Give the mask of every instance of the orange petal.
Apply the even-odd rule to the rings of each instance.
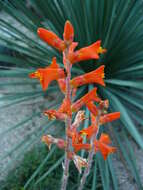
[[[104,79],[103,81],[104,75],[104,65],[101,66],[97,69],[91,72],[87,73],[83,75],[81,75],[72,79],[71,82],[70,81],[72,87],[76,88],[85,84],[95,83],[105,86]]]
[[[38,32],[37,30],[39,36],[42,40],[46,42],[51,46],[59,50],[59,51],[63,51],[65,48],[65,44],[63,40],[62,40],[53,32],[43,28],[38,28]]]
[[[48,88],[49,83],[54,80],[57,80],[61,78],[65,78],[65,75],[64,70],[60,68],[58,64],[56,63],[56,59],[55,56],[52,60],[52,61],[51,65],[45,68],[41,68],[37,69],[38,70],[34,73],[32,73],[28,76],[32,78],[38,78],[36,79],[40,80],[40,82],[44,91]]]
[[[70,116],[71,116],[71,101],[67,98],[64,99],[62,104],[58,110],[59,112],[67,114]]]
[[[96,87],[93,89],[81,98],[74,103],[72,105],[72,111],[75,112],[79,110],[83,105],[89,103],[87,102],[93,101],[100,102],[101,100],[97,95],[96,90],[97,92],[97,88]]]
[[[86,103],[86,105],[90,112],[95,116],[99,115],[98,114],[98,110],[96,106],[93,102],[93,101]]]
[[[115,113],[106,114],[100,117],[100,123],[103,124],[109,122],[111,122],[115,120],[120,118],[120,112],[113,112]]]
[[[57,65],[56,57],[54,57],[53,56],[52,61],[51,65],[47,68],[55,69],[59,69],[60,68],[58,64]]]
[[[99,41],[96,42],[89,46],[82,48],[79,50],[70,54],[69,55],[69,59],[72,64],[76,62],[87,60],[94,59],[99,59],[99,55],[98,54],[100,53],[99,50],[101,43],[100,39]]]
[[[72,145],[73,147],[75,152],[77,152],[81,150],[82,149],[84,149],[88,151],[89,149],[90,151],[90,146],[91,148],[90,144],[74,144]]]
[[[94,134],[97,132],[97,127],[92,125],[90,126],[89,127],[84,129],[79,132],[81,135],[86,135],[86,136],[89,140],[93,135]]]
[[[66,91],[66,82],[65,78],[61,78],[63,79],[58,79],[58,84],[60,89],[63,93],[64,95]]]
[[[73,42],[74,34],[74,29],[71,23],[69,22],[71,21],[66,21],[64,28],[64,32],[63,36],[64,40],[66,43],[67,44],[69,45],[70,44]]]
[[[116,150],[116,148],[115,147],[111,147],[107,145],[103,144],[100,144],[99,147],[101,148],[99,148],[102,155],[105,161],[107,159],[108,155],[115,152]]]
[[[112,147],[104,143],[102,143],[99,141],[95,140],[95,154],[97,151],[101,152],[102,156],[103,156],[104,160],[106,160],[109,154],[113,153],[117,150],[116,149],[115,147]]]
[[[111,142],[111,140],[108,134],[102,133],[100,137],[99,141],[106,144],[110,144]]]

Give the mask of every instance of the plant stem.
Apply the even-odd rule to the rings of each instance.
[[[63,167],[63,176],[61,190],[66,190],[68,179],[69,173],[69,169],[70,159],[68,157],[68,151],[70,151],[70,148],[72,145],[71,137],[70,139],[67,135],[67,130],[70,129],[71,129],[71,122],[72,116],[67,115],[67,120],[66,118],[65,125],[66,141],[67,146],[65,154],[65,159]],[[71,73],[71,65],[68,59],[68,55],[69,49],[67,48],[64,52],[66,60],[66,70],[67,74],[66,81],[66,91],[65,98],[69,100],[71,104],[71,89],[70,85]]]
[[[80,182],[80,186],[79,186],[78,190],[82,190],[85,184],[87,176],[89,175],[91,168],[93,160],[93,157],[95,153],[95,149],[94,151],[95,147],[94,142],[97,138],[99,131],[99,122],[101,113],[99,110],[96,120],[96,125],[98,128],[97,134],[96,132],[92,137],[90,141],[91,146],[91,150],[89,151],[88,160],[88,164],[84,171],[83,175]]]

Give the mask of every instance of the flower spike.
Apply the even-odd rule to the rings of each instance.
[[[99,84],[103,86],[105,86],[104,79],[103,81],[104,75],[104,65],[101,66],[97,69],[91,72],[87,73],[83,75],[81,75],[72,79],[70,83],[73,88],[76,88],[83,85],[88,84],[95,83]]]
[[[62,40],[53,32],[43,28],[38,28],[37,32],[39,36],[42,40],[46,42],[51,46],[59,50],[60,51],[64,51],[64,50],[66,47],[64,41]]]
[[[38,78],[36,79],[40,80],[40,82],[44,91],[48,88],[49,83],[53,81],[53,80],[57,80],[61,78],[65,78],[65,74],[63,69],[60,68],[56,61],[56,57],[55,56],[52,60],[52,61],[51,65],[45,68],[40,68],[36,70],[36,72],[29,74],[29,77],[32,78]]]

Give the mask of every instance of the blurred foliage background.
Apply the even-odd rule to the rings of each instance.
[[[9,134],[18,129],[22,128],[26,123],[31,122],[33,126],[32,130],[21,138],[15,146],[0,158],[1,161],[10,156],[13,158],[8,162],[7,168],[12,168],[14,164],[20,156],[38,142],[39,144],[41,136],[50,130],[55,135],[62,135],[64,128],[61,123],[54,121],[49,121],[41,113],[44,108],[57,108],[62,98],[58,88],[54,82],[44,94],[38,81],[29,79],[28,74],[37,68],[46,66],[51,63],[51,58],[55,55],[62,68],[62,58],[61,54],[44,43],[37,37],[37,28],[42,27],[50,29],[62,38],[63,27],[66,20],[70,20],[74,27],[75,31],[75,41],[79,42],[78,48],[89,45],[99,39],[102,39],[102,46],[108,50],[106,54],[101,56],[100,60],[94,61],[84,62],[77,64],[73,67],[73,76],[96,69],[100,64],[105,64],[106,88],[100,86],[98,92],[103,99],[109,99],[110,105],[110,111],[121,111],[121,120],[112,123],[112,125],[103,126],[103,130],[110,134],[113,140],[114,145],[118,147],[118,151],[117,155],[124,165],[138,189],[142,189],[142,182],[137,168],[135,155],[132,147],[131,140],[135,142],[139,148],[143,149],[143,144],[141,135],[143,122],[142,118],[143,102],[143,45],[142,41],[143,37],[143,0],[83,0],[46,0],[12,0],[10,1],[0,1],[0,9],[4,16],[0,16],[0,91],[3,96],[0,97],[0,108],[2,112],[13,109],[18,105],[31,104],[35,106],[38,101],[38,109],[33,109],[31,115],[23,117],[19,122],[3,130],[0,134],[0,138]],[[17,187],[11,187],[12,181],[8,182],[9,176],[3,184],[3,189],[40,189],[45,190],[46,185],[53,189],[58,189],[61,175],[61,165],[63,158],[62,152],[56,151],[54,146],[49,153],[41,144],[42,148],[33,148],[32,152],[27,153],[28,156],[24,157],[27,161],[23,161],[19,167],[20,170],[15,178],[19,182]],[[97,155],[87,184],[85,189],[98,189],[102,187],[103,190],[118,189],[118,182],[112,162],[112,157],[111,155],[105,163],[99,154]],[[73,165],[71,172],[73,175],[73,180],[70,176],[70,181],[72,189],[76,189],[79,182],[79,178],[75,177],[76,173]],[[79,89],[77,97],[83,94],[90,88],[85,86]],[[8,18],[15,20],[16,25],[14,25]],[[40,120],[40,124],[32,123],[36,120]],[[88,121],[85,121],[84,127],[88,127]],[[53,97],[58,93],[59,98]],[[89,115],[88,109],[85,115]],[[81,152],[82,156],[86,153]]]

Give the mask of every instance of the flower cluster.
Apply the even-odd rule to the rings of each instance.
[[[51,120],[56,119],[65,122],[65,134],[66,138],[64,139],[54,137],[49,134],[43,136],[42,141],[46,143],[50,149],[51,145],[55,144],[61,149],[65,150],[66,154],[65,159],[65,163],[63,164],[64,174],[62,186],[62,189],[65,189],[67,181],[66,174],[68,172],[69,166],[67,161],[72,159],[80,173],[82,167],[90,167],[89,160],[91,163],[91,160],[80,157],[77,153],[82,149],[83,149],[93,154],[93,155],[100,151],[105,161],[109,154],[114,153],[117,148],[110,146],[111,140],[108,134],[102,133],[99,138],[97,137],[101,125],[110,122],[114,121],[120,117],[120,112],[108,113],[107,112],[109,105],[108,100],[103,100],[98,96],[97,91],[97,87],[95,87],[90,91],[82,97],[74,102],[72,102],[72,96],[75,96],[76,92],[80,86],[90,84],[97,84],[105,86],[104,79],[104,65],[102,65],[94,71],[81,75],[71,79],[71,70],[73,65],[78,62],[88,60],[95,59],[99,59],[99,55],[105,53],[106,49],[102,48],[100,40],[86,47],[76,50],[75,49],[79,43],[73,41],[74,39],[74,29],[72,25],[69,21],[66,21],[62,40],[56,34],[51,31],[41,28],[38,29],[38,34],[40,38],[51,46],[55,48],[63,54],[63,64],[65,69],[61,68],[58,64],[55,56],[52,60],[51,65],[44,68],[39,68],[33,73],[28,76],[31,78],[37,78],[40,82],[43,90],[45,91],[53,80],[56,80],[62,92],[65,96],[61,105],[57,110],[45,110],[43,114]],[[84,129],[81,129],[80,127],[85,119],[89,119],[91,124],[91,125]],[[83,107],[87,107],[90,112],[90,118],[85,118]],[[76,112],[75,120],[72,123],[73,113]]]

